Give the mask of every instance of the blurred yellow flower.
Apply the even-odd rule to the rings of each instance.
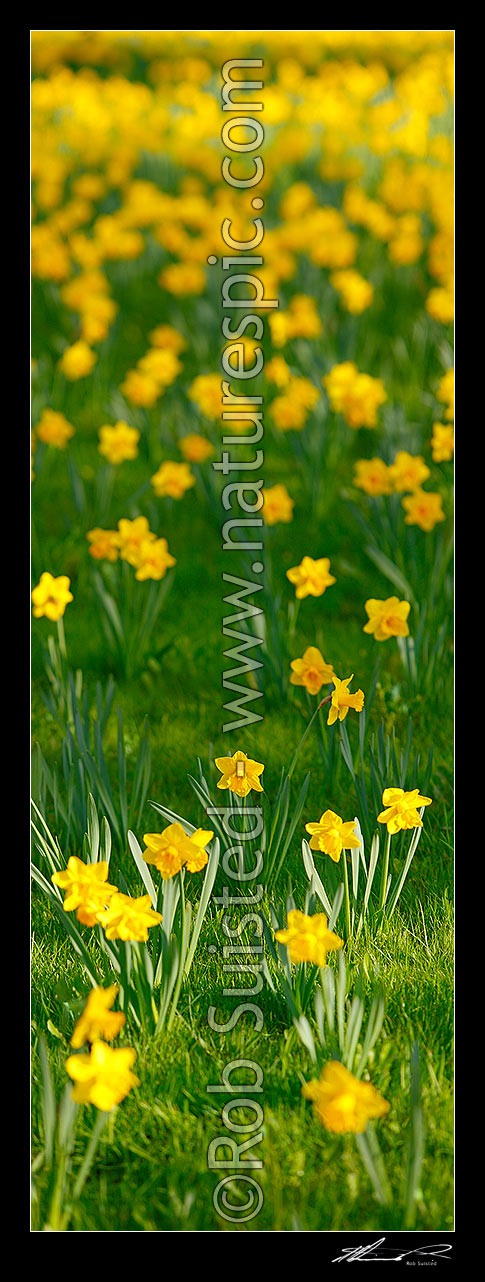
[[[400,788],[389,788],[384,790],[382,797],[382,803],[385,808],[378,816],[378,822],[385,823],[390,834],[394,834],[401,829],[409,829],[423,826],[418,812],[419,808],[432,804],[432,799],[420,795],[418,788],[408,792]]]
[[[187,341],[175,328],[167,324],[161,324],[149,333],[149,339],[153,347],[170,350],[177,355],[187,348]]]
[[[170,385],[183,367],[173,349],[154,346],[137,362],[137,368],[147,374],[163,386]]]
[[[366,280],[356,271],[349,269],[332,273],[330,277],[330,283],[341,296],[344,306],[351,314],[359,315],[373,302],[374,289],[371,283]]]
[[[411,607],[408,601],[400,601],[397,597],[393,596],[385,600],[370,599],[365,602],[365,609],[368,616],[368,622],[363,626],[363,631],[374,635],[375,640],[384,641],[390,637],[399,636],[405,637],[409,635],[409,630],[407,619]]]
[[[100,560],[105,559],[113,563],[118,559],[119,553],[119,535],[117,531],[109,530],[105,530],[99,527],[96,527],[86,533],[86,537],[90,543],[89,552],[92,557]]]
[[[215,759],[215,764],[223,775],[216,785],[222,789],[229,789],[242,797],[247,796],[251,789],[258,791],[264,791],[259,779],[264,769],[264,765],[248,758],[243,751],[239,750],[230,757],[222,757]]]
[[[264,488],[261,492],[263,502],[262,511],[263,518],[266,524],[270,526],[280,523],[289,523],[293,518],[293,513],[294,501],[290,496],[286,488],[283,484],[277,484],[268,488]]]
[[[113,426],[103,425],[99,430],[100,443],[97,450],[111,463],[116,465],[124,461],[136,458],[138,453],[138,444],[140,437],[140,432],[123,421],[119,421]]]
[[[452,423],[443,424],[439,423],[433,423],[433,434],[431,443],[433,460],[435,462],[449,461],[453,458],[454,450],[454,429]]]
[[[290,666],[292,670],[290,678],[290,683],[296,686],[305,686],[310,694],[314,695],[318,693],[323,685],[332,683],[335,675],[332,665],[326,663],[318,648],[314,646],[308,646],[302,657],[291,661]]]
[[[448,406],[445,417],[448,420],[454,421],[454,369],[450,369],[441,377],[436,394],[437,398]]]
[[[91,990],[84,1010],[80,1018],[77,1022],[71,1040],[71,1046],[77,1050],[86,1042],[93,1042],[101,1038],[110,1041],[117,1037],[126,1020],[125,1016],[121,1011],[113,1012],[111,1008],[119,991],[119,984],[114,984],[105,989],[97,987]]]
[[[300,963],[309,962],[323,968],[326,964],[327,951],[339,950],[343,945],[343,940],[334,933],[328,930],[328,920],[325,914],[319,913],[308,916],[298,910],[292,910],[288,913],[287,928],[275,932],[275,936],[278,941],[288,947],[289,956],[292,963]]]
[[[93,352],[85,340],[80,339],[65,350],[59,362],[59,367],[68,379],[73,381],[86,376],[90,373],[97,360],[97,354]]]
[[[151,478],[151,483],[157,496],[162,497],[167,496],[177,499],[182,498],[186,490],[192,487],[195,483],[195,478],[191,472],[188,464],[168,460],[161,464],[158,470]]]
[[[73,600],[73,594],[69,591],[70,585],[70,580],[66,575],[55,578],[48,572],[44,572],[41,576],[39,583],[32,591],[33,611],[34,617],[46,617],[52,621],[56,621],[64,615],[66,605]]]
[[[176,296],[182,296],[199,295],[204,292],[206,285],[206,278],[204,270],[200,264],[193,262],[170,263],[162,272],[158,279],[159,284],[166,290]]]
[[[162,393],[162,386],[153,376],[143,371],[144,370],[129,370],[124,381],[120,386],[120,389],[128,400],[135,405],[147,408],[151,408],[155,403]]]
[[[176,560],[168,551],[168,544],[165,538],[154,538],[150,537],[140,543],[137,555],[137,565],[135,577],[139,582],[149,579],[160,580],[165,576],[166,570],[176,564]]]
[[[74,435],[75,430],[62,413],[47,408],[43,410],[40,420],[36,426],[36,432],[39,440],[46,444],[53,446],[59,449],[66,449],[68,440]]]
[[[372,497],[392,494],[392,482],[389,468],[379,457],[368,460],[358,460],[355,465],[354,485]]]
[[[198,463],[206,461],[209,457],[215,453],[215,449],[211,442],[206,438],[196,433],[192,433],[182,438],[178,441],[179,447],[187,462]]]
[[[188,393],[190,399],[196,403],[206,418],[213,419],[220,418],[223,410],[221,379],[218,374],[209,374],[205,375],[199,375],[193,380]]]
[[[118,522],[118,544],[121,558],[133,566],[138,567],[140,560],[140,551],[143,544],[146,556],[146,540],[155,541],[156,535],[149,528],[147,517],[141,516],[131,520],[122,517]]]
[[[430,470],[421,456],[414,456],[404,450],[397,453],[394,463],[390,466],[389,471],[393,489],[399,493],[416,490],[430,475]]]
[[[320,596],[324,593],[327,587],[335,583],[337,579],[329,573],[330,559],[325,557],[315,560],[308,556],[304,556],[300,565],[292,568],[286,572],[289,581],[295,585],[296,597],[301,599],[309,595]]]
[[[405,523],[410,525],[415,524],[426,532],[430,532],[438,522],[445,520],[445,515],[442,509],[442,501],[440,493],[427,492],[419,488],[402,500],[402,505],[406,512]]]
[[[347,361],[333,367],[329,374],[324,376],[322,381],[328,393],[331,407],[334,411],[343,415],[348,425],[355,429],[361,427],[376,427],[378,408],[388,399],[381,379],[359,372],[354,362]]]
[[[162,915],[152,909],[150,895],[146,895],[135,898],[117,891],[110,899],[108,906],[105,910],[98,913],[98,920],[105,930],[106,936],[108,940],[119,939],[126,941],[133,941],[146,942],[148,938],[148,930],[162,921]]]
[[[112,1048],[101,1041],[94,1041],[89,1054],[76,1054],[69,1057],[66,1062],[66,1071],[75,1083],[72,1092],[72,1099],[78,1103],[92,1103],[100,1111],[109,1112],[124,1099],[131,1089],[139,1085],[139,1079],[130,1071],[136,1058],[136,1051],[131,1048]]]
[[[348,678],[344,679],[340,679],[335,676],[333,678],[334,690],[332,694],[330,710],[327,724],[331,725],[337,720],[342,721],[347,715],[349,708],[352,708],[358,712],[362,711],[364,703],[364,693],[360,689],[354,694],[349,694],[348,687],[353,678],[353,674]]]
[[[305,829],[311,836],[309,844],[311,849],[320,851],[329,855],[334,862],[339,862],[342,849],[348,849],[359,848],[360,842],[354,831],[356,820],[344,822],[333,810],[326,810],[322,815],[319,822],[310,822],[305,825]]]
[[[454,318],[454,298],[452,286],[447,288],[443,287],[437,287],[431,290],[426,300],[426,311],[436,320],[444,324],[450,324]]]
[[[313,1102],[315,1113],[327,1130],[336,1133],[363,1133],[370,1119],[385,1116],[389,1110],[390,1105],[376,1090],[370,1082],[363,1082],[352,1075],[340,1061],[331,1061],[324,1066],[320,1079],[314,1079],[303,1086],[302,1094]]]

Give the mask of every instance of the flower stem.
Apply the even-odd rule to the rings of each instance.
[[[388,878],[390,853],[391,834],[387,831],[386,838],[386,842],[384,850],[384,856],[381,880],[379,903],[379,910],[384,910],[386,897],[386,890]]]
[[[319,711],[323,705],[331,701],[332,696],[328,695],[318,705],[311,717],[301,738],[296,750],[288,772],[288,778],[290,778],[293,772],[295,765],[303,744]]]
[[[350,939],[351,931],[351,919],[350,908],[349,885],[346,852],[344,848],[342,851],[343,862],[344,880],[345,914],[345,930],[346,940]]]

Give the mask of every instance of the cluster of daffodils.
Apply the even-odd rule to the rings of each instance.
[[[132,1088],[141,1084],[131,1069],[136,1059],[136,1051],[129,1047],[114,1048],[107,1044],[117,1037],[125,1023],[125,1016],[122,1012],[110,1010],[120,989],[114,984],[105,989],[98,987],[92,989],[84,1010],[75,1027],[70,1045],[77,1051],[87,1044],[90,1052],[70,1055],[66,1062],[66,1071],[74,1083],[71,1094],[74,1103],[92,1103],[100,1112],[110,1112],[125,1098]]]
[[[327,724],[332,725],[338,720],[342,723],[351,708],[358,712],[362,711],[364,704],[364,692],[360,689],[353,693],[348,690],[354,674],[342,680],[337,676],[332,665],[327,663],[317,646],[308,646],[302,657],[292,660],[290,664],[291,669],[290,684],[306,688],[309,694],[314,695],[318,694],[323,686],[333,684],[333,690],[321,703],[319,707],[326,703],[330,704]]]
[[[363,427],[372,428],[377,425],[377,416],[379,408],[387,399],[387,394],[381,379],[373,377],[366,373],[360,372],[354,362],[346,361],[333,367],[331,371],[323,377],[322,382],[327,392],[332,410],[342,415],[349,426],[355,429]]]
[[[97,560],[106,560],[113,563],[120,559],[135,568],[135,578],[141,582],[148,579],[161,580],[165,576],[167,569],[176,564],[176,559],[169,553],[167,540],[151,531],[146,517],[141,516],[130,520],[124,517],[118,521],[118,530],[107,530],[97,527],[87,532],[90,555]]]
[[[75,275],[61,287],[61,297],[65,306],[72,311],[79,314],[80,341],[88,346],[102,342],[108,335],[110,327],[118,313],[118,305],[110,296],[110,286],[106,274],[100,270],[94,254],[90,264],[88,255],[84,255],[86,259],[85,265],[86,269]],[[80,376],[74,373],[76,362],[72,356],[68,357],[64,354],[62,367],[66,373],[66,358],[72,373],[66,376],[74,378]],[[77,247],[82,259],[83,243],[82,233],[78,233]]]
[[[137,363],[136,368],[128,371],[120,389],[129,402],[138,407],[151,408],[164,393],[166,388],[173,383],[183,368],[178,354],[185,348],[186,342],[183,336],[169,326],[160,326],[150,334],[151,344],[148,350]]]
[[[434,422],[431,444],[433,460],[438,463],[450,461],[454,454],[454,369],[449,369],[441,379],[436,392],[437,399],[446,405],[445,418],[445,423],[439,422]]]
[[[394,493],[405,495],[401,503],[406,514],[404,523],[418,526],[425,531],[431,531],[437,523],[446,519],[442,506],[442,499],[440,493],[423,490],[423,483],[430,477],[430,470],[421,455],[413,455],[403,449],[396,454],[393,464],[387,465],[379,458],[357,461],[354,479],[354,485],[373,498]],[[444,427],[445,436],[448,430]]]
[[[75,912],[77,920],[88,927],[94,927],[99,923],[104,929],[108,940],[138,941],[147,942],[149,929],[161,923],[162,915],[152,909],[149,894],[134,898],[119,891],[116,886],[108,882],[108,863],[101,860],[95,863],[85,863],[76,856],[71,856],[65,870],[52,874],[51,881],[65,892],[63,906],[65,912]]]
[[[309,414],[314,408],[320,397],[319,389],[309,379],[304,377],[290,376],[281,395],[275,397],[271,403],[270,408],[271,417],[276,427],[281,431],[300,430],[305,426]]]

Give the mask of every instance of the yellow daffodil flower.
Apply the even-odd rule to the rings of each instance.
[[[336,582],[335,577],[329,573],[330,560],[326,557],[315,560],[308,556],[304,556],[300,565],[289,569],[286,573],[290,582],[295,585],[296,597],[302,599],[309,595],[320,596],[325,592],[326,588]]]
[[[215,759],[215,764],[223,775],[216,785],[222,789],[229,789],[241,797],[247,796],[252,789],[260,792],[264,791],[259,778],[264,769],[264,765],[248,758],[244,752],[239,750],[231,757],[222,757]]]
[[[289,956],[292,963],[310,962],[321,967],[326,965],[327,952],[340,949],[343,945],[343,940],[334,933],[328,930],[328,920],[325,914],[319,913],[308,916],[298,910],[291,910],[288,914],[287,929],[280,930],[274,933],[277,940],[288,947]]]
[[[328,720],[327,724],[331,725],[337,720],[342,721],[347,715],[349,708],[352,708],[358,712],[362,711],[364,703],[364,693],[360,689],[354,694],[349,694],[348,687],[353,678],[353,673],[350,677],[342,680],[334,676],[333,683],[335,688],[332,694]]]
[[[363,1082],[356,1078],[338,1061],[331,1061],[324,1066],[320,1079],[315,1079],[305,1084],[302,1089],[302,1094],[313,1102],[315,1113],[327,1130],[337,1133],[364,1133],[369,1119],[383,1117],[389,1110],[390,1104],[381,1096],[370,1082]]]
[[[277,484],[268,488],[264,488],[261,492],[263,502],[262,509],[262,515],[266,524],[270,526],[280,523],[289,523],[293,518],[293,513],[294,501],[290,496],[286,488],[283,484]]]
[[[98,1040],[92,1044],[89,1055],[85,1054],[70,1056],[66,1062],[66,1071],[75,1083],[72,1092],[72,1099],[78,1103],[93,1103],[100,1111],[110,1112],[132,1089],[140,1084],[138,1078],[130,1071],[136,1058],[136,1051],[131,1048],[112,1048]]]
[[[405,523],[411,525],[418,525],[423,531],[428,532],[432,531],[435,525],[445,519],[445,514],[442,509],[442,499],[439,493],[427,492],[419,487],[411,494],[403,498],[402,505],[406,512]]]
[[[98,913],[103,910],[117,891],[117,887],[108,882],[108,863],[104,861],[86,864],[76,856],[71,856],[65,870],[52,874],[51,881],[66,892],[63,905],[65,912],[76,911],[77,920],[88,926],[94,926],[98,919]]]
[[[64,615],[66,605],[73,600],[73,594],[69,591],[70,585],[70,579],[66,575],[55,578],[48,572],[44,572],[41,576],[39,583],[32,591],[33,611],[34,617],[46,617],[52,621],[56,621]]]
[[[105,930],[106,936],[108,940],[119,939],[126,941],[137,941],[146,942],[148,938],[148,929],[162,922],[162,915],[152,909],[150,895],[134,898],[122,893],[118,892],[111,897],[107,909],[98,913],[98,920]]]
[[[137,457],[140,432],[123,421],[119,421],[113,426],[103,425],[99,431],[100,443],[97,449],[109,462],[116,465],[126,460],[131,460]]]
[[[360,842],[355,833],[355,820],[344,822],[333,810],[327,810],[322,815],[318,823],[313,822],[305,824],[305,829],[312,836],[309,844],[311,849],[320,851],[329,855],[334,862],[339,862],[342,849],[353,849],[359,847]]]
[[[114,984],[105,989],[96,987],[90,993],[83,1013],[77,1022],[71,1040],[71,1045],[74,1049],[78,1049],[87,1042],[91,1043],[102,1038],[111,1041],[116,1037],[125,1023],[126,1017],[121,1011],[113,1012],[111,1008],[119,991],[119,985]]]
[[[290,683],[296,686],[305,686],[311,695],[316,695],[324,684],[333,683],[335,675],[332,665],[326,663],[318,648],[314,646],[308,646],[302,657],[291,661],[290,666],[292,670],[290,678]]]
[[[368,621],[363,628],[364,633],[373,634],[376,641],[384,641],[391,637],[398,636],[404,637],[409,635],[409,628],[407,622],[407,618],[411,607],[408,601],[400,601],[397,597],[393,596],[385,600],[370,599],[365,602],[365,609],[368,616]]]
[[[382,802],[385,808],[378,816],[378,822],[386,824],[388,833],[392,835],[402,829],[406,830],[424,826],[418,812],[419,808],[432,804],[432,799],[420,795],[417,788],[407,793],[400,788],[388,788],[383,791]]]

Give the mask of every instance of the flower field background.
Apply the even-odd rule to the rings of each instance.
[[[35,1231],[360,1231],[453,1229],[453,32],[32,32],[32,888],[32,1226]],[[241,464],[255,458],[254,423],[221,420],[223,334],[223,220],[242,243],[254,236],[255,207],[265,224],[256,273],[277,310],[246,303],[262,322],[239,335],[246,368],[261,366],[235,393],[262,397],[264,431],[261,468],[226,476],[216,466],[226,451]],[[262,1139],[247,1155],[264,1198],[255,1218],[237,1221],[240,1186],[228,1186],[233,1220],[216,1212],[213,1188],[231,1169],[232,1131],[209,1166],[210,1145],[225,1133],[220,1111],[232,1096],[207,1092],[233,1060],[254,1061],[264,1076]],[[236,94],[233,112],[262,98],[264,176],[253,190],[236,189],[223,180],[221,67],[240,58],[263,60],[261,91]],[[224,901],[230,840],[211,808],[233,804],[245,825],[250,805],[264,809],[265,834],[248,845],[263,848],[258,929]],[[243,510],[221,501],[225,484],[263,479]],[[231,938],[260,966],[248,976],[226,973]],[[256,975],[261,1021],[249,1014],[226,1026]],[[253,548],[228,551],[221,530],[228,519]],[[238,1144],[254,1137],[254,1119],[236,1110]],[[250,511],[264,523],[247,533]]]

